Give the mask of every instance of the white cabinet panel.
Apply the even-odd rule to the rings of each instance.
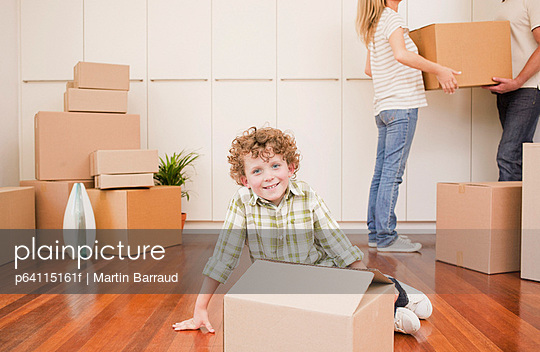
[[[84,42],[85,50],[84,61],[122,64],[130,65],[130,78],[135,79],[146,79],[146,0],[84,0]]]
[[[496,159],[497,150],[502,131],[497,109],[496,104],[496,96],[487,90],[480,88],[472,88],[472,149],[471,153],[472,157],[472,167],[471,182],[489,182],[498,180],[498,169]]]
[[[21,93],[22,108],[21,112],[20,151],[20,174],[21,180],[35,179],[34,146],[34,116],[39,111],[63,111],[63,94],[65,91],[66,82],[48,82],[46,83],[23,83]]]
[[[341,76],[341,2],[334,0],[321,0],[317,1],[305,0],[278,0],[277,11],[277,35],[278,74],[279,78],[337,78]]]
[[[150,79],[181,78],[210,78],[211,66],[211,0],[153,0],[148,2],[148,74]]]
[[[287,81],[278,83],[278,112],[277,127],[283,130],[290,130],[296,138],[297,145],[302,157],[297,179],[305,181],[313,187],[325,201],[336,220],[341,220],[341,100],[341,91],[340,82],[334,81]]]
[[[191,81],[193,82],[151,82],[149,88],[148,149],[158,149],[160,157],[184,150],[190,151],[196,151],[202,155],[196,162],[195,169],[191,174],[193,180],[184,188],[190,191],[190,201],[182,200],[183,211],[188,212],[188,220],[211,220],[212,216],[211,151],[211,88],[209,82]]]
[[[342,215],[342,221],[366,221],[370,186],[375,164],[378,135],[378,131],[373,113],[373,87],[371,81],[351,81],[344,83],[343,102],[343,129],[342,133],[343,151],[342,202],[343,206]],[[406,220],[406,199],[407,191],[405,174],[399,190],[398,202],[395,209],[398,220],[402,221]]]
[[[46,80],[73,79],[73,68],[77,62],[83,60],[83,0],[24,0],[20,1],[21,21],[21,66],[22,80]]]
[[[215,82],[213,86],[213,123],[212,127],[213,183],[214,194],[213,201],[213,220],[224,220],[228,205],[233,194],[239,186],[229,176],[230,166],[227,157],[233,139],[252,126],[259,128],[265,126],[276,127],[276,86],[275,81],[269,82],[256,82],[242,81],[240,82]]]
[[[471,0],[414,0],[409,2],[407,11],[408,15],[408,25],[411,30],[430,24],[435,23],[466,22],[471,21]]]
[[[494,20],[497,10],[498,6],[501,2],[501,0],[472,0],[473,3],[472,18],[473,21],[490,21]]]
[[[276,0],[262,0],[258,1],[246,0],[215,0],[212,5],[212,29],[213,77],[218,78],[275,78],[276,72]]]
[[[141,149],[146,149],[148,144],[147,141],[148,126],[147,125],[147,83],[145,82],[135,81],[130,83],[130,90],[128,93],[128,110],[127,110],[129,114],[140,114],[140,123],[141,145]]]
[[[447,95],[440,91],[427,92],[429,106],[420,109],[417,127],[409,158],[407,184],[407,221],[434,221],[436,217],[436,183],[441,182],[469,182],[471,171],[470,161],[471,145],[471,94],[470,89],[460,89],[453,95]]]
[[[369,79],[369,77],[364,73],[367,53],[367,49],[365,45],[357,34],[356,29],[357,0],[343,0],[343,19],[342,23],[343,29],[343,74],[345,79],[358,78],[362,78]]]

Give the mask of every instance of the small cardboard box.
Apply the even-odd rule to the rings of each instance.
[[[224,351],[242,352],[305,351],[315,352],[320,351],[393,351],[394,287],[390,280],[376,270],[361,270],[334,268],[257,260],[246,272],[224,297]]]
[[[34,190],[30,187],[2,187],[0,190],[0,265],[14,260],[15,246],[19,245],[23,245],[30,247],[34,232],[29,230],[35,229]]]
[[[512,78],[512,68],[510,34],[510,25],[508,21],[490,21],[484,22],[449,23],[433,24],[410,32],[410,36],[417,46],[420,54],[427,59],[463,73],[456,76],[459,87],[465,87],[480,86],[496,84],[491,77]],[[425,90],[442,89],[435,75],[430,73],[423,73]]]
[[[140,149],[140,115],[124,114],[82,113],[60,112],[41,112],[36,113],[35,120],[35,154],[36,180],[93,180],[90,170],[90,154],[96,150],[105,149]]]
[[[445,262],[489,274],[520,271],[521,204],[522,200],[522,189],[521,182],[489,182],[487,183],[438,183],[437,189],[436,259]]]
[[[144,173],[157,173],[159,164],[158,150],[98,150],[92,153],[90,157],[91,176],[106,174],[121,174]]]
[[[540,143],[525,143],[523,146],[523,187],[522,210],[522,231],[521,238],[522,242],[521,265],[521,278],[540,281],[540,216]]]
[[[129,65],[83,62],[78,62],[74,68],[74,82],[73,87],[76,88],[101,89],[116,90],[120,90],[129,91]]]
[[[96,188],[101,189],[131,188],[142,188],[140,187],[148,188],[154,186],[154,181],[152,173],[148,173],[144,174],[116,174],[112,175],[106,174],[102,175],[98,175],[94,177]]]
[[[96,222],[98,246],[110,245],[112,249],[106,248],[103,253],[118,255],[118,242],[122,240],[122,244],[130,246],[130,254],[137,253],[138,245],[160,245],[164,247],[182,244],[181,229],[181,186],[158,186],[147,189],[103,190],[93,189],[87,190],[94,212]],[[116,230],[114,231],[101,231],[103,230]]]
[[[128,91],[122,91],[94,89],[86,89],[68,88],[64,94],[65,96],[64,103],[65,101],[64,111],[73,112],[93,112],[126,113],[128,105]]]

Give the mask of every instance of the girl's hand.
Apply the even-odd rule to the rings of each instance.
[[[453,94],[458,87],[457,79],[454,76],[462,73],[446,67],[442,66],[437,74],[437,78],[444,92],[448,94]]]
[[[210,333],[214,333],[215,331],[210,323],[208,318],[208,314],[207,310],[199,309],[195,309],[194,317],[190,319],[182,321],[183,322],[173,324],[172,326],[174,330],[178,331],[191,330],[195,330],[200,329],[203,325]]]

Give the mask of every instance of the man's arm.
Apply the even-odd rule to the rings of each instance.
[[[493,86],[489,86],[483,87],[493,92],[501,94],[516,90],[522,87],[524,83],[530,79],[533,75],[540,71],[540,26],[533,29],[532,33],[537,43],[537,49],[532,53],[527,62],[521,71],[518,76],[513,79],[509,79],[496,77],[492,77],[493,81],[500,82],[499,84]]]

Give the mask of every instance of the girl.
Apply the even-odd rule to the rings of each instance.
[[[374,87],[374,96],[375,118],[379,133],[375,168],[370,190],[368,212],[369,246],[383,252],[414,252],[420,250],[421,244],[412,242],[404,236],[398,236],[395,230],[396,224],[396,216],[394,210],[397,200],[398,192],[414,134],[419,107],[427,106],[421,71],[432,73],[436,75],[445,93],[453,94],[458,87],[455,76],[458,72],[430,61],[418,55],[417,47],[409,37],[408,30],[402,18],[397,13],[400,0],[359,0],[356,24],[357,32],[368,48],[365,73],[372,78]]]

